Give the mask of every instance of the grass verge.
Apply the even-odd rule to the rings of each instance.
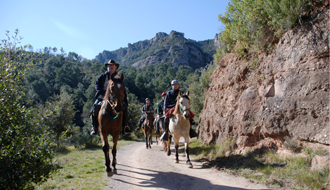
[[[272,151],[256,150],[252,152],[249,152],[245,155],[239,155],[231,154],[235,143],[229,141],[219,145],[205,145],[196,139],[192,139],[190,143],[190,154],[199,160],[208,163],[208,165],[231,174],[238,175],[260,182],[272,188],[297,189],[330,189],[330,182],[329,169],[328,167],[321,170],[315,171],[311,170],[311,160],[316,155],[321,155],[320,150],[305,148],[306,157],[290,156],[292,157],[279,157],[276,153]]]
[[[51,178],[47,181],[34,188],[39,189],[100,189],[107,185],[107,180],[104,163],[104,155],[101,146],[93,148],[87,149],[76,149],[72,146],[66,148],[65,151],[63,147],[60,152],[56,153],[55,159],[58,164],[59,168],[56,173],[53,174]],[[121,147],[136,142],[134,141],[120,140],[118,142],[117,149]]]

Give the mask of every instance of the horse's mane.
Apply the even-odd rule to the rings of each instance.
[[[178,95],[176,99],[176,103],[175,108],[173,112],[173,115],[180,114],[181,114],[181,113],[179,109],[179,101],[182,96],[182,98],[186,98],[186,99],[190,100],[187,94],[182,94],[184,95],[178,94]]]
[[[180,98],[180,96],[177,96],[175,108],[173,112],[173,116],[174,115],[180,114],[179,107],[179,102],[178,102]]]
[[[103,98],[105,101],[108,100],[109,96],[111,92],[110,93],[111,86],[110,85],[112,84],[111,80],[109,80],[107,85],[107,89],[104,97]]]
[[[110,90],[113,85],[117,83],[122,83],[122,79],[117,75],[114,77],[109,79],[107,86],[107,89],[105,95],[103,99],[106,100],[108,99],[111,92]]]

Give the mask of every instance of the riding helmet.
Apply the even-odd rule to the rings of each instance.
[[[177,80],[172,80],[171,85],[178,84],[179,84]]]

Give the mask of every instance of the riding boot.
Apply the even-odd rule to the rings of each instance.
[[[127,109],[126,107],[123,111],[123,116],[122,129],[122,133],[124,134],[128,134],[132,132],[132,131],[128,125],[128,114]]]
[[[192,129],[192,125],[196,124],[195,123],[193,119],[194,118],[190,118],[190,129],[189,134],[190,138],[193,138],[198,136],[198,135],[194,129]]]
[[[169,118],[165,118],[165,131],[160,138],[162,140],[168,140],[168,136],[169,122]]]
[[[97,135],[98,133],[98,123],[97,119],[98,119],[96,114],[94,113],[93,113],[95,110],[91,113],[91,118],[90,116],[91,120],[92,126],[91,130],[90,135]]]
[[[160,135],[159,126],[159,122],[161,122],[160,118],[156,123],[156,128],[155,135]]]

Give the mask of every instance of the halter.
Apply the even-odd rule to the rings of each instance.
[[[184,111],[190,111],[190,108],[184,109],[181,108],[180,103],[179,106],[180,112],[182,115]],[[188,96],[184,94],[185,95],[183,95],[179,98],[185,98],[189,100],[190,100]]]

